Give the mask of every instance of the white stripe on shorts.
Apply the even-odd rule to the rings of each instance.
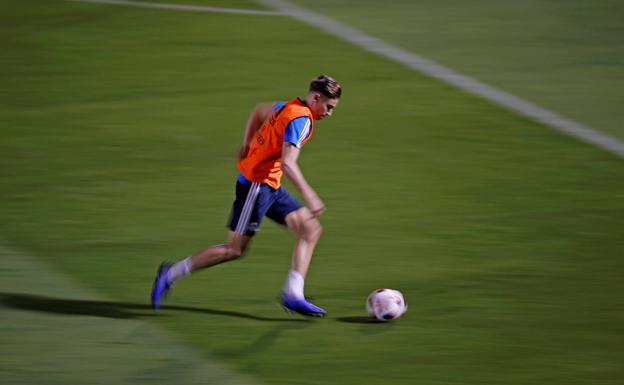
[[[261,184],[258,182],[253,182],[249,190],[243,209],[239,218],[235,232],[236,233],[244,235],[246,232],[256,200],[260,190]]]

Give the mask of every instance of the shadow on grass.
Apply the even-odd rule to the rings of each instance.
[[[341,317],[336,319],[337,321],[347,323],[362,323],[360,324],[378,323],[386,324],[389,322],[380,320],[369,316],[353,316],[351,317]]]
[[[160,313],[154,312],[151,305],[147,304],[73,299],[55,298],[37,295],[17,293],[0,293],[0,306],[20,310],[33,311],[53,314],[76,315],[81,315],[121,319],[130,319],[156,316],[163,312],[172,311],[194,312],[208,315],[227,316],[259,321],[278,322],[309,322],[305,319],[263,317],[240,312],[181,306],[162,306]]]

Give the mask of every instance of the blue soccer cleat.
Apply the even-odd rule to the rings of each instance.
[[[155,310],[160,310],[160,303],[161,299],[165,296],[171,285],[168,282],[167,278],[168,272],[172,265],[168,263],[162,263],[159,267],[154,282],[151,296],[152,306]]]
[[[324,317],[327,313],[324,309],[320,308],[309,302],[304,299],[300,299],[288,296],[286,293],[282,293],[281,302],[282,305],[286,310],[298,313],[306,316],[317,317]]]

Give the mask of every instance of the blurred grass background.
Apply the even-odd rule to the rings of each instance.
[[[624,113],[620,107],[624,102],[624,23],[624,3],[616,0],[593,2],[582,1],[530,0],[521,2],[488,0],[479,2],[426,0],[415,3],[409,0],[386,1],[382,7],[375,0],[294,0],[294,2],[321,12],[413,52],[418,53],[465,74],[476,78],[618,138],[624,140]]]
[[[217,267],[177,283],[166,304],[214,311],[166,312],[149,320],[167,329],[178,339],[267,384],[616,384],[622,376],[623,304],[624,171],[621,159],[343,43],[328,35],[284,17],[178,12],[65,2],[4,0],[0,24],[0,115],[2,134],[0,145],[0,229],[3,244],[33,255],[109,298],[145,305],[156,266],[164,259],[179,259],[209,244],[223,242],[236,174],[235,155],[248,113],[255,103],[305,95],[308,80],[324,72],[343,83],[344,97],[332,118],[320,123],[301,157],[303,171],[329,207],[322,219],[325,230],[310,272],[306,292],[330,312],[329,320],[288,322],[275,301],[287,271],[291,246],[283,229],[267,221],[245,260]],[[616,77],[609,83],[581,61],[568,76],[556,66],[542,73],[527,56],[514,56],[506,44],[491,44],[477,36],[490,30],[459,5],[390,3],[381,9],[368,2],[355,7],[344,1],[329,5],[319,0],[318,9],[413,50],[473,76],[472,67],[501,80],[492,82],[513,93],[515,85],[538,90],[518,94],[550,108],[541,94],[585,118],[600,110],[608,125],[594,125],[616,135],[619,113],[608,100],[622,100]],[[366,295],[376,287],[391,287],[402,290],[411,308],[403,320],[388,324],[361,323]],[[527,29],[501,22],[495,36],[533,43],[535,58],[549,50]],[[621,70],[622,51],[597,50],[596,61],[605,60]],[[470,51],[470,42],[493,54],[452,56],[444,47]],[[611,9],[588,7],[587,18],[611,20]],[[253,2],[201,1],[207,5],[258,8]],[[477,35],[464,41],[435,32],[444,26],[449,33]],[[609,99],[595,88],[607,83],[615,96]],[[583,95],[601,103],[568,102]],[[568,50],[583,53],[589,48],[580,42]],[[514,62],[518,72],[496,71]],[[560,24],[562,35],[579,24]],[[76,374],[76,382],[88,382],[87,372]],[[431,22],[413,24],[414,15]],[[486,3],[471,12],[490,11]],[[555,17],[553,12],[541,12],[543,19]],[[547,8],[556,2],[534,1]],[[581,92],[566,91],[561,82]],[[424,39],[431,50],[420,50]],[[576,82],[594,76],[593,83]],[[4,377],[8,384],[20,378]]]

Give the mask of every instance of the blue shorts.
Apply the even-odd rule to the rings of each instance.
[[[232,209],[228,226],[232,231],[249,236],[253,236],[259,230],[261,222],[264,216],[269,218],[280,224],[285,224],[285,219],[288,214],[295,211],[303,206],[289,194],[287,190],[282,187],[275,189],[265,184],[248,181],[241,175],[237,181],[236,186],[236,196]]]

